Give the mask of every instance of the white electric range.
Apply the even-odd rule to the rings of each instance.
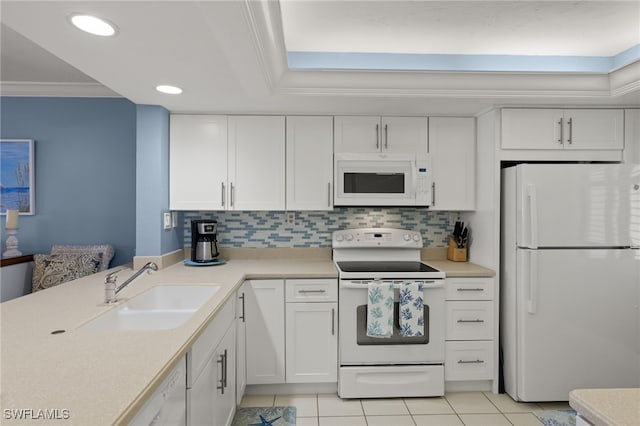
[[[360,228],[333,232],[333,259],[339,271],[339,365],[338,394],[342,398],[413,397],[438,396],[444,395],[444,355],[445,309],[444,273],[420,261],[420,252],[424,243],[419,232],[408,230],[385,228]],[[368,288],[371,281],[393,282],[395,287],[394,330],[391,338],[376,338],[367,336],[367,314]],[[421,282],[423,287],[424,321],[422,336],[404,337],[400,335],[398,315],[398,290],[404,283]]]

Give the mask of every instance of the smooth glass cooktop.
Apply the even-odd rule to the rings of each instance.
[[[421,262],[413,261],[379,261],[375,262],[367,261],[342,261],[336,263],[342,272],[401,272],[439,272],[438,270],[427,265]]]

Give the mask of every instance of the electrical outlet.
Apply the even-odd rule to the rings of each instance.
[[[164,212],[163,215],[163,229],[166,230],[171,229],[172,227],[172,220],[171,213],[169,212]]]
[[[171,212],[172,218],[172,227],[174,228],[178,227],[178,212],[174,211],[175,212]]]
[[[286,212],[286,223],[289,224],[295,224],[295,212]]]

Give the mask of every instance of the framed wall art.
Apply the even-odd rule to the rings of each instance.
[[[5,215],[7,210],[12,209],[18,210],[19,214],[28,215],[33,215],[35,210],[34,150],[34,141],[29,139],[0,139],[0,214]]]

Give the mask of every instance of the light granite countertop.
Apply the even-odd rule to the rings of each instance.
[[[627,388],[625,389],[578,389],[570,392],[570,405],[586,420],[595,426],[636,426],[640,425],[640,388]]]
[[[104,276],[112,270],[99,273],[0,304],[1,331],[0,366],[0,404],[2,424],[43,424],[42,419],[16,420],[7,415],[7,410],[33,410],[32,417],[40,410],[59,410],[63,419],[47,420],[46,424],[104,425],[125,422],[131,419],[150,395],[182,357],[222,306],[245,279],[292,278],[337,278],[337,272],[330,257],[292,258],[229,259],[225,265],[211,267],[188,267],[179,262],[152,274],[140,277],[118,295],[120,304],[156,285],[181,284],[218,284],[222,288],[186,322],[175,329],[142,331],[91,331],[79,327],[114,307],[104,304]],[[470,263],[460,264],[444,260],[426,261],[445,271],[448,276],[491,276],[494,272]],[[134,272],[129,268],[119,273],[118,282],[122,282]],[[66,330],[58,334],[50,334],[56,330]]]

